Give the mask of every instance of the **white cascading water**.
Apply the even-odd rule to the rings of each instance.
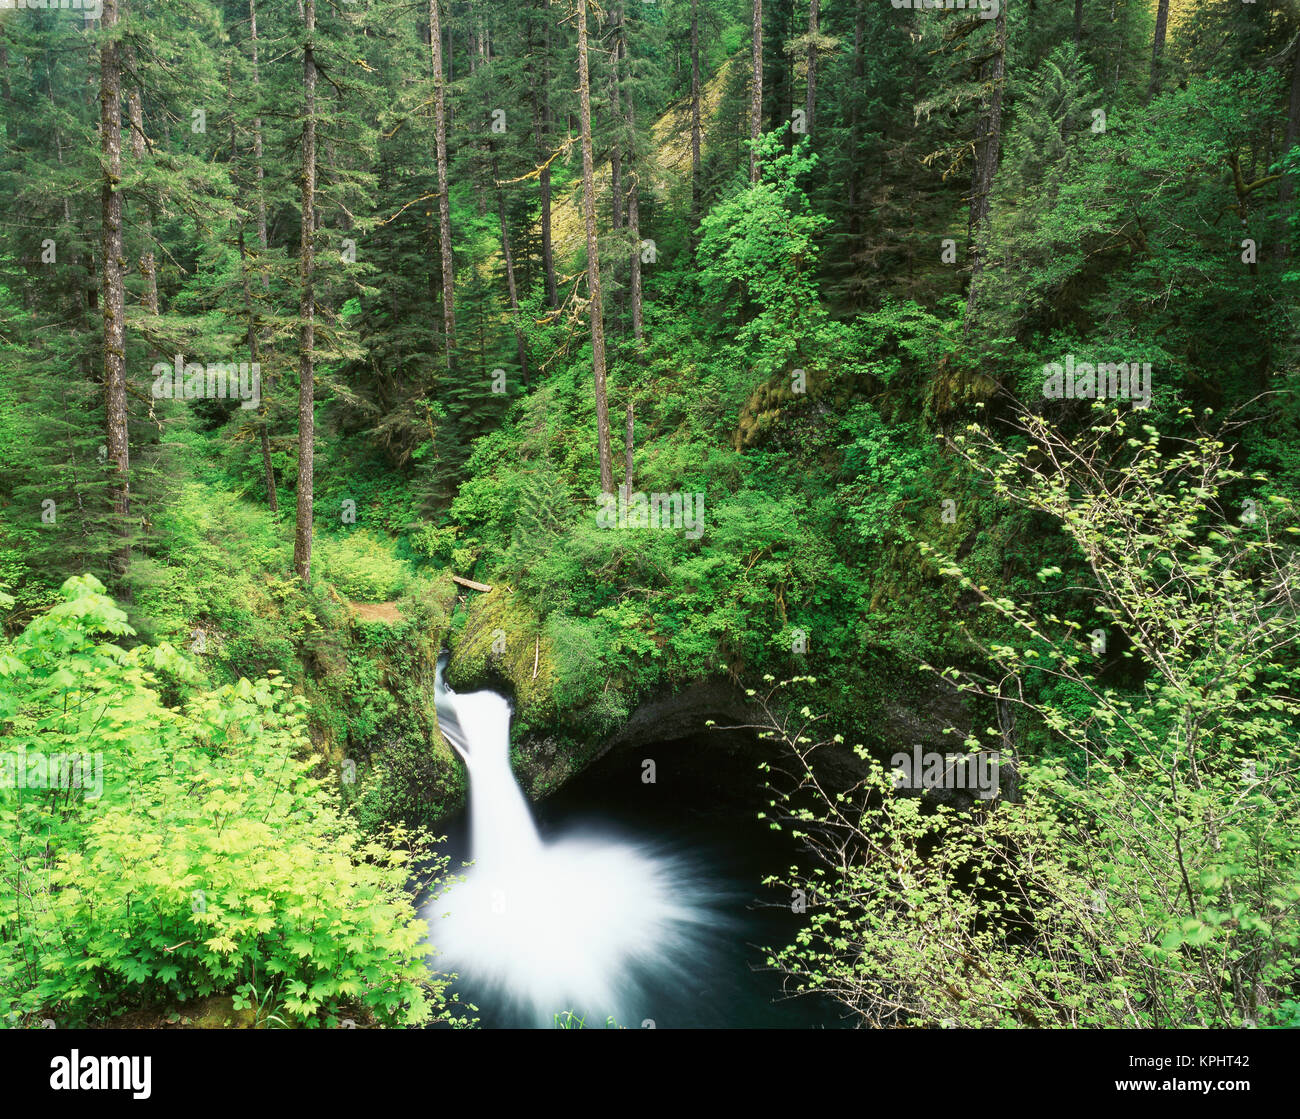
[[[706,921],[702,890],[682,859],[658,853],[648,847],[593,834],[570,834],[548,842],[542,839],[509,764],[509,702],[488,690],[459,696],[443,685],[440,663],[436,704],[443,732],[467,764],[470,781],[472,867],[430,901],[425,911],[439,971],[457,974],[470,1002],[474,991],[486,991],[524,1010],[537,1026],[552,1026],[555,1015],[570,1012],[601,1028],[610,1016],[620,1025],[636,1027],[655,1016],[644,978],[685,982],[682,962],[699,959]]]

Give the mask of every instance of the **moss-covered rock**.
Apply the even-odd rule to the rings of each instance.
[[[542,726],[556,721],[554,693],[556,681],[555,658],[539,617],[523,598],[501,585],[473,600],[461,631],[452,638],[452,654],[448,668],[448,683],[460,692],[486,687],[508,690],[514,702],[516,722],[525,726]]]
[[[451,656],[446,679],[458,692],[490,688],[509,695],[515,708],[511,727],[512,767],[525,792],[534,800],[548,796],[602,753],[609,738],[624,722],[629,714],[622,696],[615,695],[613,709],[609,692],[596,687],[582,689],[586,698],[572,706],[561,706],[556,697],[569,693],[575,666],[555,644],[552,633],[524,596],[500,586],[475,598],[458,633],[451,640]]]

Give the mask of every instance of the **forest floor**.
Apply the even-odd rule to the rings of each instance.
[[[228,1028],[243,1029],[254,1028],[256,1017],[254,1009],[236,1010],[231,996],[211,996],[182,1003],[143,1007],[110,1018],[97,1028],[110,1029],[215,1029]]]
[[[361,620],[367,622],[381,622],[387,624],[399,624],[402,620],[402,616],[395,601],[376,603],[362,603],[353,601],[348,604]]]

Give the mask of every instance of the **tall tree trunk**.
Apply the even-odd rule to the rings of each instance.
[[[550,97],[550,66],[552,43],[552,30],[549,16],[550,0],[542,0],[545,34],[540,84],[541,126],[538,130],[540,159],[543,166],[539,176],[541,234],[543,266],[547,305],[553,311],[559,308],[558,283],[555,270],[552,229],[552,202],[550,161],[551,155],[550,146],[553,133]]]
[[[816,102],[816,78],[817,56],[816,42],[819,31],[819,0],[810,0],[808,32],[809,39],[807,57],[807,85],[805,112],[807,133],[810,137],[813,133]]]
[[[752,61],[750,115],[750,138],[751,142],[750,165],[750,182],[756,184],[759,180],[758,140],[761,134],[762,120],[763,80],[762,7],[762,0],[752,0]]]
[[[467,40],[471,79],[487,64],[486,37],[481,16],[475,6],[475,0],[466,0],[469,8],[467,23]],[[485,215],[487,205],[483,183],[488,161],[484,154],[484,146],[476,135],[467,142],[471,154],[470,165],[470,180],[474,187],[477,213],[481,217]],[[454,10],[449,6],[449,18],[454,18]],[[482,319],[480,310],[477,317],[481,325]],[[438,0],[429,0],[432,4]]]
[[[256,241],[263,256],[268,249],[267,213],[264,184],[263,134],[260,110],[260,74],[256,0],[249,0],[250,32],[253,94],[257,107],[253,119],[253,153],[255,184]],[[278,518],[279,511],[278,498],[270,445],[268,419],[271,388],[269,370],[263,370],[261,378],[258,435],[269,510]],[[248,333],[251,361],[260,368],[262,357],[256,311],[251,292],[248,275],[248,257],[242,221],[238,233],[238,240],[244,301],[249,323]],[[269,279],[264,262],[258,269],[263,294],[269,293]],[[236,162],[234,115],[232,110],[231,161]]]
[[[612,227],[617,241],[625,225],[624,216],[623,158],[625,139],[624,121],[622,117],[620,59],[622,41],[619,28],[622,18],[621,4],[611,8],[609,51],[610,61],[609,96],[614,138],[610,154]],[[621,263],[616,255],[611,265],[611,277],[614,288],[615,310],[614,316],[620,339],[623,335],[624,313],[626,294],[621,282]]]
[[[636,345],[640,349],[644,340],[643,297],[643,279],[641,237],[639,225],[639,174],[634,163],[629,172],[629,234],[631,242],[631,280],[630,285],[633,334]]]
[[[430,40],[434,85],[436,151],[444,327],[447,370],[453,370],[455,349],[454,274],[450,221],[446,132],[446,103],[442,56],[442,37],[439,0],[429,0]]]
[[[446,31],[445,76],[446,84],[449,88],[454,82],[454,29],[449,26]],[[454,134],[455,128],[455,103],[448,103],[446,107],[446,129],[448,134]],[[440,36],[439,40],[440,46],[442,41]]]
[[[256,183],[256,204],[258,245],[263,254],[268,250],[267,210],[264,183],[263,132],[260,110],[260,76],[256,0],[249,0],[252,73],[251,73],[255,102],[258,106],[253,119],[253,147]],[[264,268],[260,268],[263,291],[269,291],[269,280]]]
[[[1153,41],[1150,81],[1147,95],[1148,99],[1158,92],[1161,82],[1161,71],[1163,63],[1163,53],[1166,37],[1169,8],[1169,0],[1158,0],[1156,20]]]
[[[793,132],[790,127],[795,102],[794,59],[787,66],[780,51],[773,60],[773,80],[767,83],[765,74],[764,93],[767,110],[767,131],[780,133],[783,146],[787,152],[792,149]],[[764,13],[767,25],[773,26],[775,43],[783,44],[793,37],[795,0],[771,0]]]
[[[261,355],[259,346],[257,314],[253,300],[249,281],[248,255],[243,220],[238,225],[237,239],[242,293],[247,323],[247,334],[251,361],[260,374]],[[258,427],[260,448],[269,507],[272,513],[278,515],[278,499],[271,456],[269,434],[266,419],[268,407],[267,386],[264,378],[261,384]],[[238,167],[239,157],[237,142],[236,117],[233,106],[234,85],[228,73],[227,84],[230,94],[230,162],[232,167]],[[244,176],[239,174],[237,181],[242,203],[245,193]]]
[[[258,335],[257,315],[253,301],[248,277],[247,254],[243,226],[241,222],[238,233],[238,244],[242,290],[248,325],[247,332],[251,363],[260,367],[261,357]],[[272,460],[268,428],[266,420],[267,406],[265,387],[263,382],[260,405],[260,416],[258,427],[262,464],[270,511],[278,516],[278,496]]]
[[[692,0],[691,19],[691,172],[692,193],[691,226],[691,242],[694,247],[699,224],[702,219],[702,203],[701,118],[701,81],[699,15],[699,0]]]
[[[503,255],[505,266],[509,299],[512,315],[512,324],[516,339],[517,357],[524,386],[528,387],[529,373],[526,344],[520,321],[521,316],[514,262],[508,231],[504,193],[499,180],[499,170],[494,156],[493,165],[493,175],[497,185],[498,214]]]
[[[859,100],[855,92],[863,88],[864,68],[863,42],[864,34],[864,19],[863,0],[855,0],[856,10],[853,71],[855,95],[852,100],[850,115],[850,137],[849,170],[847,190],[848,195],[849,229],[852,236],[860,233],[860,220],[858,209],[859,160],[858,155],[861,140]]]
[[[145,244],[139,262],[139,268],[145,287],[143,298],[144,305],[149,314],[156,317],[159,313],[159,303],[155,255],[153,243],[153,222],[151,213],[147,206],[141,217],[141,226]],[[131,84],[127,95],[131,137],[131,147],[134,164],[138,168],[143,164],[147,148],[144,128],[141,91],[137,77]],[[136,64],[133,48],[129,45],[125,48],[128,68],[135,74]]]
[[[128,423],[125,357],[125,297],[123,245],[121,110],[121,46],[114,34],[119,20],[119,0],[104,0],[100,25],[105,33],[100,55],[101,155],[103,170],[101,197],[100,309],[103,321],[103,355],[107,456],[119,476],[114,485],[112,507],[123,539],[112,560],[116,575],[125,576],[129,567],[130,553],[128,520],[130,512]]]
[[[986,108],[978,121],[974,143],[975,158],[970,205],[969,232],[972,267],[967,303],[965,329],[969,331],[974,317],[979,281],[983,268],[989,224],[991,198],[1000,154],[1006,50],[1006,11],[1010,0],[1002,0],[993,30],[994,41],[991,55],[981,68],[980,83],[988,88]]]
[[[1289,152],[1300,139],[1300,34],[1291,43],[1291,75],[1288,114],[1282,154]],[[1296,246],[1288,244],[1287,224],[1296,173],[1283,175],[1279,185],[1279,199],[1280,205],[1279,228],[1275,237],[1275,257],[1283,260],[1289,252],[1295,252]]]
[[[641,249],[639,172],[638,168],[635,99],[630,90],[627,97],[626,132],[628,151],[628,224],[631,247],[631,273],[630,290],[634,343],[639,357],[644,344],[643,305],[643,281]],[[625,441],[625,485],[629,499],[633,489],[634,407],[629,395],[626,406]],[[618,49],[624,59],[630,59],[626,27],[620,8]]]
[[[84,337],[90,337],[95,329],[92,319],[98,310],[97,293],[92,277],[97,268],[92,249],[87,269],[83,273],[81,255],[77,240],[73,240],[67,259],[71,274],[76,278],[75,302],[78,323]],[[88,380],[93,376],[96,363],[95,346],[91,344],[78,347],[78,368],[82,376]],[[56,127],[53,131],[54,150],[60,170],[64,167],[61,129]],[[65,193],[61,202],[62,215],[65,229],[72,226],[72,214],[69,200]],[[57,110],[52,83],[47,83],[47,94],[52,119],[57,119]],[[44,56],[47,73],[53,65],[47,45]],[[12,90],[6,94],[6,99],[12,99]],[[30,307],[25,293],[24,305]],[[6,63],[6,82],[8,76]]]
[[[625,444],[625,488],[629,500],[633,491],[634,479],[633,464],[634,442],[634,406],[630,398],[626,405]]]
[[[1084,0],[1075,0],[1074,7],[1074,15],[1073,40],[1076,45],[1081,45],[1083,28]]]
[[[587,0],[578,0],[578,35],[579,87],[583,165],[583,188],[587,251],[587,272],[598,434],[598,452],[602,493],[611,495],[614,491],[606,378],[606,358],[595,202],[590,83],[588,60]]]
[[[622,186],[623,148],[624,143],[621,98],[620,57],[622,42],[619,27],[622,16],[621,5],[611,8],[609,53],[610,59],[609,92],[610,102],[610,114],[613,122],[615,139],[610,153],[612,228],[616,231],[624,227],[623,214],[624,192]]]
[[[628,226],[631,249],[630,261],[631,267],[630,292],[634,341],[638,349],[643,345],[643,279],[640,222],[640,206],[635,103],[630,91],[627,99],[626,130],[628,150]],[[620,18],[618,48],[625,59],[630,57],[627,39],[625,22]]]
[[[6,104],[11,103],[13,99],[9,73],[10,63],[3,39],[0,37],[0,92]],[[12,119],[7,109],[6,114],[6,119]]]
[[[316,30],[316,0],[305,0],[304,92],[305,96],[302,168],[302,222],[300,256],[301,297],[300,302],[300,387],[298,413],[299,443],[294,561],[296,573],[304,583],[309,582],[313,536],[314,460],[314,243],[316,172],[316,94],[317,74],[314,56],[314,42]]]

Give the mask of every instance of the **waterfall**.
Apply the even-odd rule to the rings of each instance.
[[[506,699],[494,693],[485,691],[462,696],[443,695],[443,702],[454,710],[457,723],[469,741],[462,754],[470,774],[472,845],[475,859],[481,867],[498,870],[530,862],[537,856],[541,842],[527,803],[510,770],[508,747],[510,708]]]
[[[470,789],[472,863],[461,881],[451,883],[430,901],[425,912],[438,971],[456,974],[466,1002],[479,990],[516,1007],[538,1026],[551,1026],[555,1015],[570,1011],[601,1028],[611,1015],[619,1025],[637,1027],[656,1017],[646,981],[653,974],[655,986],[686,983],[686,961],[700,964],[703,940],[710,922],[699,874],[680,856],[666,854],[648,845],[586,831],[543,840],[509,765],[510,705],[505,698],[488,691],[457,695],[441,679],[445,658],[439,662],[436,705],[442,732],[468,766]]]

